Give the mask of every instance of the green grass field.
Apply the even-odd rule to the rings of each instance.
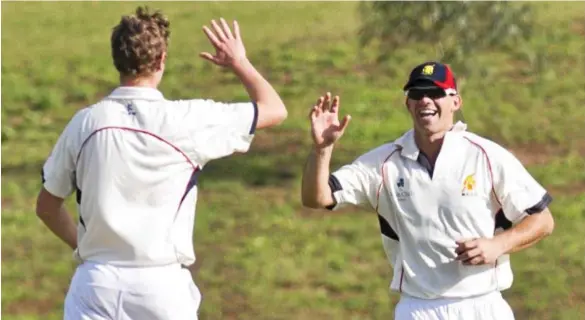
[[[310,2],[286,3],[160,2],[153,5],[164,10],[173,23],[167,74],[161,89],[169,99],[203,97],[219,100],[245,100],[247,95],[234,76],[198,58],[199,51],[211,49],[200,27],[211,19],[221,17],[239,20],[249,57],[280,92],[289,109],[289,118],[278,128],[258,133],[251,152],[210,163],[201,177],[195,240],[198,260],[194,276],[204,296],[200,319],[392,319],[396,294],[387,292],[391,273],[383,252],[376,217],[373,212],[355,208],[334,214],[304,209],[300,203],[300,174],[310,146],[308,110],[325,89],[342,96],[342,113],[349,113],[354,117],[333,158],[334,169],[379,144],[398,137],[411,124],[403,105],[402,86],[411,67],[432,57],[420,50],[399,48],[391,62],[376,64],[373,51],[359,49],[356,34],[360,24],[355,2]],[[2,2],[2,316],[6,319],[60,319],[63,299],[74,267],[69,250],[41,224],[34,212],[35,198],[40,186],[39,171],[59,134],[75,111],[101,98],[117,85],[117,76],[110,60],[109,33],[122,14],[132,12],[138,3],[90,2]],[[557,220],[554,234],[534,247],[512,256],[515,279],[512,289],[505,292],[519,319],[583,319],[585,312],[585,76],[585,3],[533,3],[538,10],[540,26],[532,42],[536,49],[548,51],[545,72],[536,74],[525,62],[500,52],[483,52],[474,57],[479,65],[490,67],[485,78],[469,77],[462,88],[465,116],[472,130],[508,146],[555,197],[551,209]]]

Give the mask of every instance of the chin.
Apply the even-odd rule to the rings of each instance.
[[[436,123],[419,123],[417,127],[422,132],[432,134],[437,132],[440,131],[440,126]]]
[[[435,136],[433,135],[439,134],[446,131],[440,126],[436,124],[428,124],[426,125],[419,125],[418,130],[424,134],[425,135],[430,137],[431,136]]]

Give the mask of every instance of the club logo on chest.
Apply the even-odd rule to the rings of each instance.
[[[476,174],[470,174],[464,179],[462,188],[461,193],[462,196],[472,196],[477,195],[476,188],[476,181],[474,175]]]
[[[412,196],[412,194],[410,190],[406,190],[405,182],[404,178],[398,178],[396,183],[397,189],[395,193],[395,197],[396,196],[398,200],[404,200]]]

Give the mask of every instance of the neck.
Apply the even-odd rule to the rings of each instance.
[[[122,86],[137,87],[145,87],[152,88],[156,89],[158,86],[158,81],[153,77],[128,77],[120,76],[120,85]]]
[[[419,149],[428,159],[430,163],[434,166],[435,163],[442,146],[446,132],[447,131],[443,131],[429,135],[429,134],[415,130],[415,141]]]

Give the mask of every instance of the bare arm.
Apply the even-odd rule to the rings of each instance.
[[[311,208],[324,208],[335,204],[331,189],[328,183],[330,172],[329,167],[334,144],[343,134],[351,118],[349,115],[344,117],[340,124],[338,119],[339,107],[339,97],[331,98],[331,94],[327,93],[325,97],[320,97],[316,104],[311,110],[310,115],[312,136],[314,144],[306,163],[302,179],[302,201],[303,205]]]
[[[283,122],[286,118],[288,113],[284,104],[279,95],[266,79],[257,71],[250,61],[246,59],[234,66],[234,72],[245,87],[252,101],[256,101],[258,109],[258,116],[257,129],[275,126]]]
[[[246,56],[246,51],[241,37],[238,23],[234,20],[234,32],[232,32],[226,21],[222,18],[219,25],[214,19],[210,22],[215,32],[204,25],[203,30],[216,50],[216,55],[204,52],[199,55],[204,58],[218,65],[231,68],[236,75],[245,87],[250,98],[257,104],[258,110],[257,129],[271,127],[279,124],[285,120],[287,116],[287,110],[281,98],[269,82],[259,73]]]
[[[36,209],[36,214],[51,231],[73,249],[76,249],[77,245],[77,230],[76,225],[72,217],[63,206],[64,199],[55,196],[50,193],[43,187],[38,195]]]
[[[554,221],[548,206],[552,199],[543,187],[535,180],[514,155],[504,148],[492,143],[487,149],[493,156],[493,186],[502,210],[508,220],[518,222],[511,228],[490,238],[484,238],[459,241],[456,251],[458,258],[468,264],[490,264],[495,263],[498,257],[503,254],[513,253],[529,247],[551,234],[554,228]]]
[[[544,238],[551,234],[554,228],[554,220],[548,208],[545,208],[542,212],[529,215],[512,228],[497,235],[492,239],[482,238],[457,242],[458,246],[456,250],[457,260],[461,260],[465,264],[475,265],[486,264],[493,264],[500,255],[517,252],[532,246]]]
[[[517,252],[530,247],[551,234],[554,228],[554,220],[551,213],[547,207],[542,212],[529,215],[516,225],[509,229],[495,236],[494,239],[502,249],[504,254]]]
[[[304,206],[317,209],[318,208],[324,208],[335,204],[335,201],[332,195],[332,191],[328,183],[330,171],[329,167],[332,153],[332,147],[319,149],[315,148],[312,149],[308,157],[304,170],[302,180],[302,202]]]

